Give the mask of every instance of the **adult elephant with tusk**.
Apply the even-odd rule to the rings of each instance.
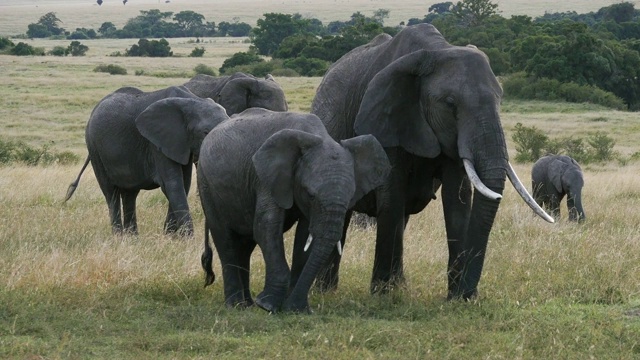
[[[506,145],[500,118],[501,87],[491,69],[487,56],[474,46],[452,46],[430,23],[406,27],[394,37],[382,33],[369,43],[353,50],[334,63],[323,78],[312,104],[312,112],[322,119],[332,137],[338,140],[364,134],[373,134],[385,149],[393,168],[383,185],[356,204],[353,210],[377,217],[377,235],[371,292],[385,292],[404,281],[403,268],[403,234],[410,215],[419,213],[435,196],[435,191],[440,184],[449,252],[448,269],[448,298],[470,298],[476,294],[483,266],[489,236],[500,201],[507,175],[527,204],[549,222],[554,222],[535,202],[518,179],[509,163]],[[317,281],[322,289],[337,287],[340,255],[334,252],[331,262]],[[301,251],[294,254],[294,262],[304,263],[306,254]]]

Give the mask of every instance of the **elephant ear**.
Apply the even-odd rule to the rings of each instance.
[[[227,82],[221,90],[217,101],[225,108],[229,116],[242,112],[249,107],[250,96],[257,92],[257,79],[247,76],[234,78]]]
[[[136,126],[142,135],[157,147],[166,156],[170,159],[183,165],[187,165],[190,160],[191,151],[188,141],[188,135],[185,116],[182,107],[187,107],[193,105],[195,100],[187,98],[170,97],[155,102],[148,106],[135,120]]]
[[[399,146],[411,153],[419,156],[431,158],[435,157],[442,151],[434,132],[426,121],[421,104],[420,90],[421,86],[420,78],[432,72],[435,67],[435,61],[436,55],[434,51],[420,50],[397,59],[375,75],[368,85],[355,120],[354,129],[357,135],[372,134],[378,139],[383,147],[394,147]]]
[[[557,192],[561,193],[563,192],[562,177],[568,167],[568,163],[555,159],[550,162],[548,169],[548,175],[550,180]]]
[[[293,207],[293,195],[294,173],[296,164],[299,159],[308,149],[320,144],[322,142],[322,138],[316,135],[297,130],[288,129],[284,129],[277,132],[267,139],[253,156],[252,159],[258,177],[261,182],[270,192],[279,207],[286,209]]]
[[[372,135],[362,135],[356,137],[340,141],[341,145],[351,152],[353,158],[356,187],[353,199],[351,200],[350,207],[351,207],[369,192],[383,184],[391,170],[391,165],[385,152],[377,139]]]

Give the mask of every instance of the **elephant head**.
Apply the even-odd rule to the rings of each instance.
[[[228,115],[239,113],[248,108],[255,107],[268,109],[274,111],[287,111],[288,107],[283,90],[270,74],[264,79],[255,78],[241,73],[234,74],[220,91],[216,100],[227,109]]]
[[[274,111],[287,111],[288,107],[284,92],[280,86],[270,74],[263,79],[239,72],[229,76],[216,77],[203,74],[195,75],[191,80],[184,84],[193,94],[203,98],[210,98],[214,100],[225,108],[229,116],[239,113],[249,108],[254,107],[262,108]]]
[[[466,170],[468,177],[475,189],[463,245],[467,252],[463,279],[453,280],[458,283],[452,287],[450,282],[450,297],[469,297],[476,289],[482,269],[488,238],[497,210],[507,175],[526,202],[548,221],[553,222],[552,218],[545,214],[526,191],[509,164],[506,144],[499,114],[502,90],[490,66],[486,55],[474,47],[445,46],[437,50],[417,50],[399,58],[377,73],[369,83],[357,114],[354,127],[356,134],[373,134],[385,148],[399,147],[411,154],[425,158],[444,156],[457,162]]]
[[[309,240],[314,239],[314,247],[300,277],[285,304],[285,309],[299,311],[307,309],[308,305],[307,294],[320,269],[327,261],[331,252],[336,245],[341,252],[341,241],[346,213],[354,204],[366,194],[381,185],[390,171],[390,164],[384,150],[373,136],[369,135],[360,136],[337,143],[327,135],[327,139],[317,135],[298,130],[284,129],[271,136],[254,155],[252,160],[258,177],[270,192],[277,205],[286,210],[296,205],[309,221]]]
[[[168,158],[182,165],[188,165],[191,161],[197,162],[201,145],[206,135],[217,125],[228,118],[225,109],[210,99],[170,97],[155,102],[146,108],[135,120],[136,126],[142,135],[152,143]]]

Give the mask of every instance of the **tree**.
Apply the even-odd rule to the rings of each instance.
[[[253,63],[264,62],[264,59],[263,59],[254,53],[250,52],[239,52],[234,54],[229,58],[224,61],[222,66],[219,70],[221,74],[225,74],[229,69],[237,66],[253,64]]]
[[[104,22],[100,27],[98,30],[98,34],[99,33],[104,37],[109,37],[113,35],[116,31],[117,29],[115,25],[111,22]]]
[[[448,2],[438,3],[432,5],[428,8],[428,12],[430,13],[439,14],[445,14],[450,12],[453,5],[453,3],[449,1]]]
[[[451,9],[451,13],[464,25],[473,27],[481,24],[488,18],[493,15],[497,14],[498,5],[493,3],[489,0],[463,0],[457,2]]]
[[[182,11],[176,14],[172,19],[177,22],[178,26],[185,36],[201,36],[202,29],[204,24],[204,16],[200,14],[193,11],[188,10],[186,11]]]
[[[132,45],[132,47],[126,51],[126,56],[137,56],[160,57],[168,57],[173,55],[170,47],[168,42],[163,38],[159,40],[154,40],[140,39],[137,45]]]
[[[389,17],[390,10],[380,8],[382,9],[375,10],[372,17],[375,21],[381,25],[384,25],[384,21]]]
[[[63,22],[57,18],[55,12],[49,12],[41,17],[38,22],[38,24],[45,26],[52,35],[57,35],[64,34],[65,30],[57,24]]]
[[[257,23],[257,27],[252,30],[251,41],[254,47],[260,55],[271,55],[277,50],[280,44],[284,39],[297,33],[303,26],[302,20],[295,20],[292,15],[288,14],[274,13],[265,13],[263,19],[258,19]]]

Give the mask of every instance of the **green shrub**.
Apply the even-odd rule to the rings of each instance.
[[[124,67],[117,65],[111,64],[107,64],[109,65],[99,65],[92,71],[97,72],[103,72],[108,73],[112,75],[126,75],[127,71]]]
[[[12,55],[19,56],[42,55],[46,55],[44,50],[45,49],[32,47],[32,46],[22,42],[20,42],[14,46],[10,51],[11,56]]]
[[[592,150],[590,156],[591,159],[595,161],[608,161],[613,159],[615,155],[613,148],[615,144],[615,140],[602,132],[597,132],[594,134],[590,135],[587,139],[588,144],[591,146]]]
[[[66,56],[67,54],[66,50],[68,49],[63,46],[56,46],[46,54],[56,56]]]
[[[224,61],[222,67],[219,68],[220,74],[229,74],[234,72],[229,70],[232,68],[236,68],[240,66],[252,64],[266,61],[256,54],[251,52],[239,52],[234,54],[229,58]]]
[[[286,68],[275,68],[271,73],[273,76],[278,77],[299,77],[300,75],[295,70]]]
[[[204,64],[198,64],[194,69],[195,74],[203,74],[212,76],[216,76],[216,72],[215,69]]]
[[[5,37],[0,37],[0,50],[11,48],[15,46],[15,44],[9,39]]]
[[[204,47],[199,48],[197,47],[193,49],[189,56],[192,57],[201,57],[204,55],[205,51]]]
[[[562,101],[577,103],[592,103],[616,109],[623,110],[627,108],[623,101],[612,93],[593,86],[585,85],[581,85],[574,83],[563,83],[555,79],[526,77],[525,73],[516,73],[505,78],[502,82],[505,98],[512,98],[529,100]]]
[[[283,67],[293,69],[301,75],[306,76],[323,76],[327,70],[329,66],[329,62],[322,60],[314,58],[307,58],[302,56],[296,58],[284,60]]]
[[[173,56],[171,49],[167,40],[163,38],[159,40],[155,40],[139,39],[139,40],[137,45],[132,45],[130,49],[126,50],[126,56],[154,57],[168,57]]]
[[[81,160],[79,156],[71,152],[66,151],[57,153],[51,150],[49,145],[46,144],[39,148],[34,148],[22,142],[6,141],[0,138],[0,164],[22,163],[31,166],[44,165],[48,165],[56,163],[61,164],[74,164]]]
[[[548,141],[548,136],[544,134],[541,130],[535,127],[529,128],[524,126],[520,123],[517,123],[515,127],[515,131],[512,138],[516,145],[516,149],[517,153],[515,159],[518,162],[522,162],[535,161],[542,156]]]
[[[67,54],[71,54],[73,56],[84,56],[89,49],[88,47],[82,44],[78,41],[72,41],[66,50]]]

